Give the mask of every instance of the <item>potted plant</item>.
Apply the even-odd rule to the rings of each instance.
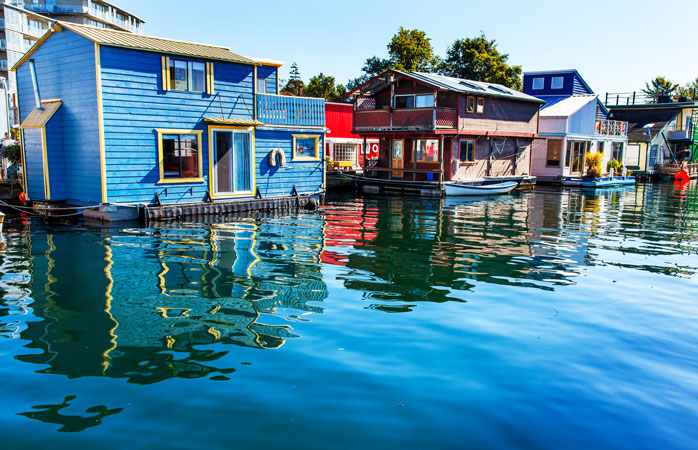
[[[587,153],[586,155],[585,162],[587,169],[585,176],[589,178],[600,178],[602,169],[601,167],[601,163],[603,156],[603,154],[599,152],[595,153]]]
[[[624,167],[622,163],[616,159],[611,159],[607,164],[607,171],[610,172],[612,168],[613,170],[614,175],[617,175],[622,174],[623,170]]]

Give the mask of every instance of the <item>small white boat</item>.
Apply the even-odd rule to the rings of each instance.
[[[453,182],[444,183],[446,196],[477,196],[501,194],[509,193],[517,187],[518,183],[513,181],[507,181],[505,182],[488,182],[480,184],[476,184]]]

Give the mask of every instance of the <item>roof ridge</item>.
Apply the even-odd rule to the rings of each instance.
[[[69,29],[73,27],[82,28],[99,31],[143,38],[154,39],[185,44],[196,45],[206,47],[226,50],[232,53],[235,53],[228,47],[201,43],[163,37],[141,34],[137,34],[127,31],[97,27],[89,25],[70,23],[72,22],[57,21],[58,24]]]

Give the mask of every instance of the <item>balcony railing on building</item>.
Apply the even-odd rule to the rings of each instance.
[[[607,120],[596,121],[596,135],[613,136],[627,136],[628,127],[628,123],[623,121]]]
[[[258,120],[266,124],[275,125],[287,125],[300,126],[321,127],[325,127],[325,100],[317,98],[297,97],[266,94],[257,94],[256,98],[257,114]]]
[[[658,104],[685,103],[695,102],[698,98],[698,91],[694,88],[687,96],[669,95],[650,95],[643,91],[624,93],[607,93],[605,99],[605,106],[609,107],[632,106]]]
[[[362,104],[360,108],[354,111],[353,120],[353,127],[355,131],[406,130],[425,130],[448,129],[457,129],[458,115],[456,108],[443,108],[439,107],[425,108],[405,108],[395,109],[391,108],[381,109],[362,109],[366,106]]]

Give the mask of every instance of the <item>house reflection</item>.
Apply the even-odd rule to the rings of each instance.
[[[260,349],[279,348],[287,339],[298,336],[289,325],[308,312],[322,313],[321,303],[328,294],[320,273],[319,259],[323,246],[323,225],[317,218],[299,216],[288,218],[239,219],[203,227],[199,225],[123,230],[118,233],[50,233],[35,236],[32,242],[32,290],[34,314],[43,321],[31,323],[21,336],[42,352],[20,357],[25,361],[49,365],[44,371],[72,376],[101,375],[128,378],[132,382],[149,383],[172,377],[196,377],[234,372],[233,367],[220,367],[217,361],[231,349],[212,344],[227,344]]]

